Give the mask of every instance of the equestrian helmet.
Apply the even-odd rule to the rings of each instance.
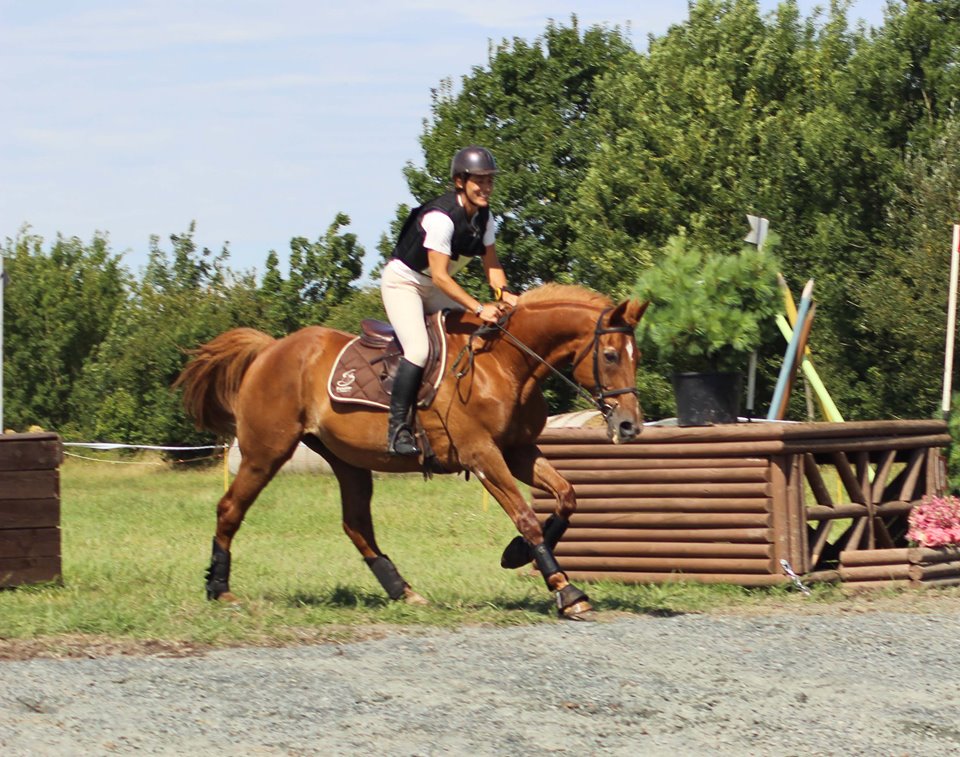
[[[451,179],[463,174],[478,175],[492,175],[497,173],[498,169],[493,154],[486,148],[474,145],[462,149],[456,153],[451,162]]]

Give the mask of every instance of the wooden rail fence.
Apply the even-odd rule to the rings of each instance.
[[[538,443],[544,454],[575,487],[579,506],[555,554],[573,580],[607,579],[639,583],[691,581],[759,586],[788,582],[781,560],[810,580],[856,582],[859,586],[960,584],[960,556],[949,551],[907,549],[907,513],[928,494],[942,493],[946,486],[940,449],[951,442],[945,422],[932,420],[841,423],[746,423],[707,427],[646,427],[637,442],[626,445],[610,445],[604,430],[592,428],[546,428]],[[544,491],[533,489],[533,507],[542,521],[554,510],[554,500]]]
[[[59,466],[62,460],[62,447],[59,435],[52,433],[33,433],[29,434],[0,434],[0,588],[59,580],[61,575]]]

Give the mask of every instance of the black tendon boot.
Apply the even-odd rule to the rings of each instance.
[[[413,409],[419,390],[424,369],[401,357],[392,388],[388,428],[388,450],[390,454],[404,456],[416,456],[420,454],[411,426],[411,420]]]

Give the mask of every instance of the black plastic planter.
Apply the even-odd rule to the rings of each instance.
[[[677,407],[678,425],[683,426],[705,426],[717,424],[736,423],[739,414],[742,379],[741,373],[702,373],[691,372],[673,374],[673,383]]]

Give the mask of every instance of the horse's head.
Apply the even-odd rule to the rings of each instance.
[[[615,307],[604,310],[597,319],[591,341],[587,342],[574,360],[573,370],[575,380],[591,391],[607,423],[608,436],[614,444],[630,442],[638,436],[642,428],[643,416],[636,392],[636,368],[639,355],[634,334],[637,325],[649,303],[626,300]]]

